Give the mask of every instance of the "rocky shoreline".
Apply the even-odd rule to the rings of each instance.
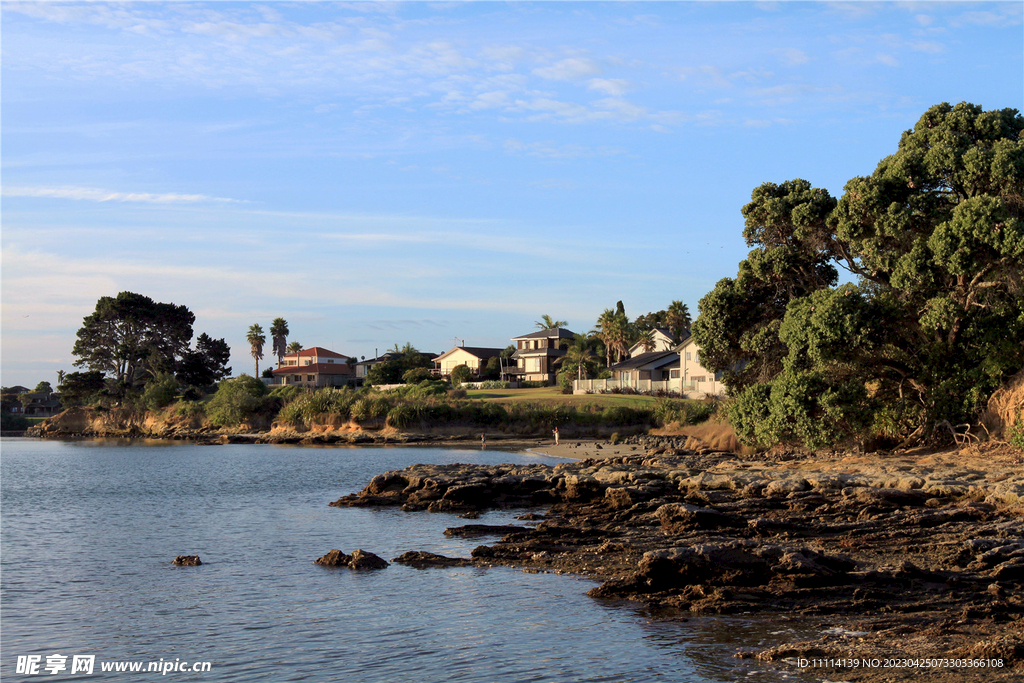
[[[820,620],[822,636],[810,642],[778,643],[765,651],[737,651],[737,656],[792,663],[795,673],[846,681],[903,681],[927,675],[929,681],[1020,680],[1024,675],[1024,466],[1018,450],[999,448],[893,455],[840,453],[810,458],[778,453],[774,459],[680,449],[678,441],[652,440],[630,444],[565,444],[558,449],[599,450],[611,457],[549,465],[419,465],[375,476],[363,490],[334,501],[331,506],[397,506],[406,511],[448,512],[474,519],[482,510],[525,508],[522,527],[487,528],[477,524],[454,527],[446,533],[463,536],[500,535],[502,540],[475,548],[470,558],[442,558],[411,550],[405,555],[423,566],[499,565],[584,575],[603,582],[589,594],[598,599],[623,599],[692,614],[782,614]],[[879,666],[847,666],[851,660],[880,662]],[[900,666],[884,668],[885,661],[907,660]],[[957,658],[973,664],[954,667]]]

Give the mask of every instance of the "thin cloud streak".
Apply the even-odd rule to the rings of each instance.
[[[98,202],[129,202],[159,204],[189,204],[213,202],[218,203],[247,203],[243,200],[215,197],[198,194],[117,192],[95,188],[75,187],[4,187],[2,192],[3,196],[13,197],[50,198]]]

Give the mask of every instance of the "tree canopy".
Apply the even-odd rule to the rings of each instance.
[[[186,350],[179,364],[177,378],[184,385],[209,389],[219,381],[231,375],[232,369],[226,365],[230,358],[230,348],[224,339],[213,339],[204,332],[197,337],[194,350]]]
[[[130,390],[160,372],[173,371],[178,360],[186,350],[192,337],[194,316],[188,308],[170,303],[157,303],[148,297],[130,292],[121,292],[115,297],[100,297],[94,312],[84,319],[72,352],[77,358],[75,365],[112,376],[121,390]]]
[[[189,345],[192,340],[194,316],[186,306],[169,303],[157,303],[148,297],[130,292],[122,292],[115,297],[103,297],[98,300],[95,311],[83,320],[73,351],[76,366],[89,368],[89,372],[68,374],[58,371],[60,391],[67,396],[68,404],[86,401],[106,388],[111,396],[122,397],[126,394],[139,391],[159,375],[166,384],[168,376],[175,377],[181,385],[208,388],[232,372],[226,365],[231,351],[224,339],[217,340],[204,333],[197,337],[194,350]],[[108,377],[112,386],[104,386]]]
[[[367,373],[364,382],[368,385],[382,385],[403,383],[406,372],[418,368],[431,369],[433,362],[429,356],[419,351],[408,342],[400,349],[396,343],[394,348],[385,354],[386,359],[373,365]]]
[[[725,373],[724,380],[736,399],[732,409],[733,422],[742,438],[764,445],[787,440],[815,447],[851,438],[881,437],[909,442],[935,433],[936,427],[972,423],[993,391],[1024,365],[1024,119],[1015,109],[986,111],[974,104],[934,105],[901,138],[897,151],[880,162],[872,175],[850,179],[840,200],[802,180],[761,184],[743,209],[746,242],[753,247],[734,278],[723,279],[701,301],[693,330],[704,366]],[[839,285],[839,266],[849,272],[848,281]]]

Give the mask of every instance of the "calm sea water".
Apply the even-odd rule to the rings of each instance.
[[[784,622],[767,625],[740,619],[696,618],[684,622],[658,619],[632,604],[595,601],[584,594],[594,583],[582,579],[501,568],[412,569],[395,565],[377,573],[324,569],[312,561],[334,547],[349,553],[359,547],[389,559],[411,549],[464,557],[484,539],[449,539],[443,528],[469,523],[452,515],[328,507],[326,503],[363,487],[374,474],[419,462],[532,463],[555,460],[523,453],[435,448],[321,448],[256,445],[204,446],[154,442],[3,440],[0,460],[2,492],[2,603],[0,680],[86,680],[86,675],[70,673],[73,655],[96,655],[94,678],[150,681],[160,673],[100,673],[102,661],[211,662],[209,673],[169,672],[167,678],[226,681],[773,681],[787,678],[786,672],[730,658],[736,647],[755,645],[791,628]],[[56,674],[17,675],[18,655],[67,656],[67,670]],[[513,524],[515,512],[487,513],[474,523]],[[201,567],[173,567],[170,561],[179,554],[200,554]]]

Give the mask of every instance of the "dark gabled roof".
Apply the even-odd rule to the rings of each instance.
[[[497,348],[475,347],[457,346],[437,356],[433,360],[435,361],[457,350],[462,350],[482,360],[488,359],[500,355],[504,349]]]
[[[564,338],[574,338],[576,334],[564,328],[555,328],[553,329],[546,329],[525,335],[512,338],[512,341],[529,339]]]
[[[673,351],[656,351],[641,354],[610,366],[608,370],[626,370],[635,369],[649,365],[659,366],[668,364],[677,361],[679,357],[677,352]]]

